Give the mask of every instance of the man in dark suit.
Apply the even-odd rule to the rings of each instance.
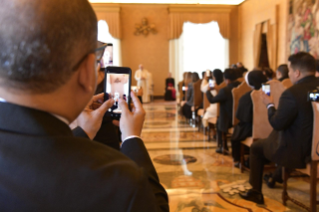
[[[133,112],[129,111],[125,100],[119,102],[122,112],[120,123],[123,141],[120,152],[108,146],[92,141],[101,125],[103,115],[114,102],[110,100],[104,103],[98,108],[93,107],[95,102],[103,100],[103,94],[92,98],[96,87],[97,63],[101,58],[101,49],[97,49],[97,18],[87,0],[68,1],[64,0],[3,0],[0,9],[0,117],[0,211],[141,211],[169,211],[167,194],[161,185],[154,167],[142,140],[139,138],[144,120],[145,113],[137,97],[132,94],[134,107]],[[75,137],[68,125],[77,118],[80,127],[74,131]]]
[[[207,97],[210,103],[220,103],[220,114],[217,121],[217,137],[218,147],[216,150],[217,153],[222,153],[226,154],[228,153],[228,149],[226,137],[225,135],[232,126],[233,106],[233,104],[232,89],[236,87],[240,84],[236,79],[237,79],[237,75],[234,69],[226,69],[224,73],[224,78],[227,85],[227,86],[221,89],[216,96],[213,96],[209,89],[206,93]],[[213,89],[215,88],[210,88]]]
[[[319,80],[314,76],[316,69],[315,60],[309,53],[301,52],[289,57],[288,61],[289,73],[289,77],[294,85],[283,92],[281,95],[277,111],[275,108],[271,98],[264,94],[263,100],[268,109],[269,122],[274,129],[271,133],[268,138],[260,140],[252,144],[250,154],[250,183],[253,188],[246,193],[239,195],[243,198],[261,204],[265,203],[261,192],[262,186],[262,176],[264,165],[271,160],[280,166],[293,169],[298,168],[305,168],[307,161],[309,161],[311,150],[313,126],[313,112],[311,103],[307,101],[307,97],[308,91],[314,90],[319,84]]]

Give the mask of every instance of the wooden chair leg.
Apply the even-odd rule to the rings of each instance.
[[[310,181],[310,211],[312,212],[316,212],[317,204],[316,185],[317,187],[317,161],[312,161],[311,164]]]
[[[284,167],[282,167],[283,183],[282,201],[285,206],[287,205],[288,198],[287,187],[287,183],[289,176],[289,175],[286,168]]]
[[[241,149],[240,160],[240,168],[242,174],[244,171],[244,161],[245,147],[242,143],[241,145]]]

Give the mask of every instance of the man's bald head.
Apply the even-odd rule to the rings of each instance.
[[[65,83],[66,83],[73,73],[73,67],[83,58],[89,53],[93,52],[96,47],[97,33],[97,20],[94,12],[87,0],[0,0],[0,86],[10,88],[14,88],[32,93],[45,93],[52,92]]]

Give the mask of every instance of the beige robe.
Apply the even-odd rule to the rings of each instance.
[[[150,76],[149,72],[145,69],[141,70],[139,68],[135,73],[135,78],[137,81],[137,85],[138,87],[142,87],[143,91],[143,95],[142,97],[143,103],[147,103],[150,102]],[[145,79],[142,79],[143,78]]]

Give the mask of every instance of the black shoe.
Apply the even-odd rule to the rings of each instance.
[[[240,168],[240,162],[234,162],[234,167],[239,168]]]
[[[269,188],[274,188],[276,183],[276,181],[272,178],[272,174],[270,172],[269,174],[265,174],[263,178],[265,182]]]
[[[246,200],[254,202],[258,204],[264,204],[264,200],[263,195],[261,192],[256,191],[252,189],[249,190],[245,193],[239,193],[240,197]]]
[[[221,154],[223,154],[223,148],[221,147],[217,147],[216,151],[214,152]]]

